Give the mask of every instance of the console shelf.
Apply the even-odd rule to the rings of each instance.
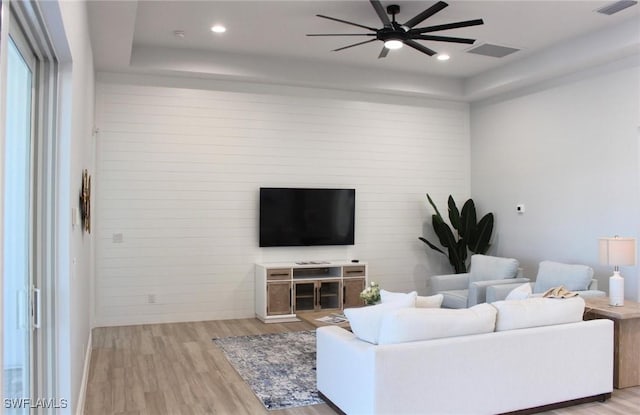
[[[256,264],[255,277],[255,313],[257,318],[266,323],[279,322],[298,321],[296,313],[307,311],[333,310],[340,310],[344,308],[361,306],[365,303],[359,298],[359,293],[365,288],[367,279],[367,263],[353,263],[349,261],[333,261],[327,262],[293,263],[272,263]]]

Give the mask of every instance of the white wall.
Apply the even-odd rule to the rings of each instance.
[[[612,269],[598,265],[597,237],[616,235],[638,237],[640,221],[639,139],[640,117],[640,72],[637,58],[622,65],[610,65],[522,95],[486,103],[474,104],[471,109],[471,175],[472,195],[480,207],[496,213],[495,253],[518,258],[525,267],[525,276],[535,278],[538,262],[544,259],[591,265],[596,271],[601,289],[608,289],[608,276],[612,274]],[[620,270],[625,277],[627,298],[636,299],[640,297],[637,267],[624,267]],[[519,216],[514,207],[520,203],[525,204],[526,212]]]
[[[59,158],[57,230],[58,237],[56,297],[57,307],[58,359],[57,363],[59,396],[70,400],[70,405],[66,413],[76,412],[78,406],[83,404],[82,387],[83,372],[90,334],[90,287],[94,271],[92,260],[92,236],[83,232],[79,225],[72,229],[71,218],[72,207],[78,208],[82,169],[94,173],[94,141],[92,134],[94,115],[94,75],[92,51],[89,39],[86,6],[84,2],[61,1],[59,5],[69,56],[62,56],[60,68],[61,79],[60,88],[60,115]],[[59,36],[61,27],[52,28]]]
[[[461,198],[469,196],[469,152],[468,105],[461,104],[288,87],[104,74],[98,76],[96,118],[100,131],[97,140],[97,191],[95,312],[97,325],[250,317],[254,315],[254,262],[358,258],[370,263],[370,278],[393,290],[426,290],[426,276],[447,267],[445,258],[428,253],[418,238],[428,214],[425,195],[428,191],[442,204],[450,192]],[[258,191],[260,186],[341,187],[356,189],[356,245],[351,247],[299,248],[261,248],[257,247]],[[123,243],[113,243],[113,234],[123,234]],[[149,304],[149,295],[155,296],[155,304]]]

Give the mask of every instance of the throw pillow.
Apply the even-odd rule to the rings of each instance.
[[[382,289],[381,288],[380,293],[381,303],[393,302],[406,299],[410,296],[414,298],[417,296],[417,292],[413,291],[409,293],[402,293],[392,292]]]
[[[408,308],[395,310],[387,313],[382,320],[378,344],[382,345],[442,338],[485,333],[490,333],[494,331],[497,310],[489,304],[483,303],[467,309]]]
[[[348,308],[343,311],[349,322],[353,333],[360,339],[373,344],[377,344],[379,336],[381,322],[385,314],[391,311],[403,308],[414,308],[416,295],[414,291],[401,300],[369,306],[356,308]]]
[[[506,301],[498,301],[491,304],[498,310],[496,322],[496,331],[502,331],[525,328],[545,326],[582,321],[585,305],[584,301],[580,296],[566,299],[538,298],[532,298],[524,300]]]
[[[416,298],[415,307],[420,308],[440,308],[442,304],[444,298],[443,294],[437,294],[430,296],[417,296]]]
[[[531,296],[532,292],[531,284],[525,283],[510,291],[505,300],[523,300],[528,298]]]
[[[549,289],[554,287],[563,286],[570,291],[582,291],[587,290],[593,276],[593,268],[583,265],[578,265],[566,264],[549,261],[540,262],[533,293],[543,293]]]

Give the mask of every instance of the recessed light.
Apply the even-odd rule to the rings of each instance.
[[[445,61],[450,59],[450,56],[446,54],[438,54],[437,59],[441,61]]]
[[[211,27],[211,31],[215,33],[222,33],[226,32],[226,27],[225,27],[221,25],[215,25]]]

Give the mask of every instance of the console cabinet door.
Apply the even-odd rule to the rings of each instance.
[[[364,302],[359,296],[362,291],[365,287],[366,282],[364,278],[345,278],[343,281],[344,288],[343,297],[343,303],[344,308],[356,307],[363,306]]]
[[[319,293],[319,297],[317,300],[317,305],[316,309],[322,310],[331,309],[341,309],[340,296],[341,281],[320,281],[316,284],[318,285],[317,292]]]
[[[317,299],[316,294],[316,281],[309,281],[305,282],[294,282],[294,308],[295,312],[304,311],[314,311],[316,308]]]
[[[291,314],[291,283],[287,281],[288,282],[267,282],[267,315],[280,315]]]

